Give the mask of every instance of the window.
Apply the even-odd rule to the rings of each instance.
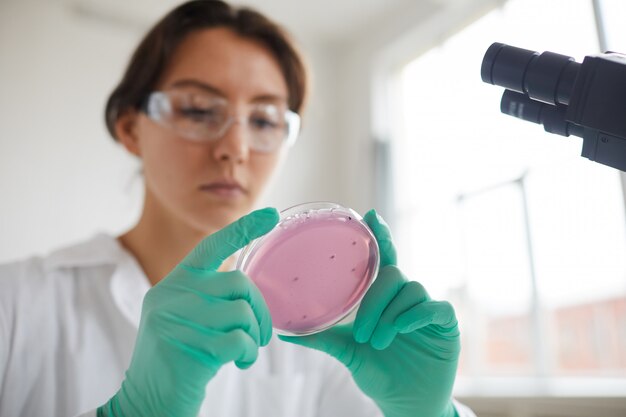
[[[582,139],[546,134],[541,126],[500,114],[499,103],[503,88],[481,83],[480,72],[482,57],[491,43],[500,42],[541,52],[550,51],[575,57],[578,62],[599,49],[591,0],[512,0],[405,66],[397,77],[395,94],[399,117],[394,129],[392,158],[395,231],[401,264],[407,275],[421,281],[435,298],[445,298],[454,303],[463,333],[460,375],[470,380],[485,377],[531,378],[544,377],[626,377],[626,226],[623,189],[618,171],[580,157]],[[624,24],[612,27],[624,38]]]
[[[623,53],[626,53],[626,28],[624,25],[624,16],[626,16],[626,3],[622,0],[602,0],[601,5],[603,27],[606,37],[607,49]]]

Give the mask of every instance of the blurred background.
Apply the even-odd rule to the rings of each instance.
[[[480,82],[480,66],[485,50],[495,41],[529,49],[571,55],[580,63],[584,56],[607,50],[626,52],[626,2],[619,0],[319,0],[314,1],[252,0],[242,3],[259,9],[283,24],[299,42],[314,73],[313,94],[305,116],[302,135],[263,203],[282,209],[304,201],[331,200],[363,212],[375,206],[390,223],[400,251],[400,266],[410,278],[421,281],[435,298],[449,299],[457,309],[463,336],[463,353],[454,396],[471,406],[480,417],[626,416],[626,177],[615,170],[580,157],[582,139],[549,135],[539,126],[500,114],[499,103],[503,89]],[[100,232],[120,234],[137,220],[143,199],[140,165],[107,135],[103,120],[103,106],[144,30],[179,1],[122,0],[0,0],[0,262],[41,254]]]

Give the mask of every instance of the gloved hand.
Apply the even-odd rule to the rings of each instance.
[[[98,416],[132,417],[141,416],[196,417],[205,396],[206,385],[226,362],[234,361],[237,367],[244,369],[252,365],[257,358],[259,346],[266,346],[271,338],[272,328],[269,310],[259,290],[241,271],[216,272],[224,260],[254,239],[267,233],[277,224],[279,217],[275,209],[267,208],[252,213],[204,239],[161,281],[147,292],[143,302],[140,325],[132,359],[120,389],[106,404],[98,409]]]
[[[372,210],[363,217],[375,235],[380,248],[381,262],[379,275],[363,298],[354,323],[335,326],[321,333],[303,337],[293,337],[279,336],[282,340],[326,352],[342,362],[350,371],[357,385],[364,393],[375,401],[386,417],[446,417],[458,415],[450,400],[460,351],[459,332],[454,311],[449,302],[432,300],[422,285],[416,282],[409,282],[396,266],[396,253],[389,230],[383,220]]]

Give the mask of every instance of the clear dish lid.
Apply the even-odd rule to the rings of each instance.
[[[340,322],[356,309],[378,273],[379,263],[379,249],[374,235],[358,213],[349,208],[330,202],[314,202],[297,205],[282,211],[279,223],[272,231],[249,244],[239,255],[236,268],[243,271],[259,288],[269,308],[275,333],[287,335],[305,335],[322,331]]]

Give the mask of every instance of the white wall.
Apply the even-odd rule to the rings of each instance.
[[[53,2],[9,2],[0,4],[0,153],[0,261],[46,251],[53,247],[91,235],[96,230],[118,230],[128,225],[137,214],[140,187],[129,186],[138,167],[105,133],[102,112],[107,93],[117,80],[136,35],[125,31],[114,31],[90,21],[78,19],[68,10]]]
[[[0,161],[0,262],[46,252],[54,248],[86,238],[99,231],[118,233],[132,225],[140,211],[143,187],[138,163],[109,137],[104,127],[103,110],[106,98],[120,77],[128,57],[143,32],[143,28],[115,24],[76,14],[62,2],[53,1],[0,2]],[[282,208],[304,201],[319,200],[342,200],[341,182],[336,181],[341,156],[337,151],[337,100],[332,81],[335,71],[335,52],[330,48],[318,48],[314,43],[304,44],[315,74],[315,90],[304,123],[304,131],[269,193],[263,199],[262,203]]]

